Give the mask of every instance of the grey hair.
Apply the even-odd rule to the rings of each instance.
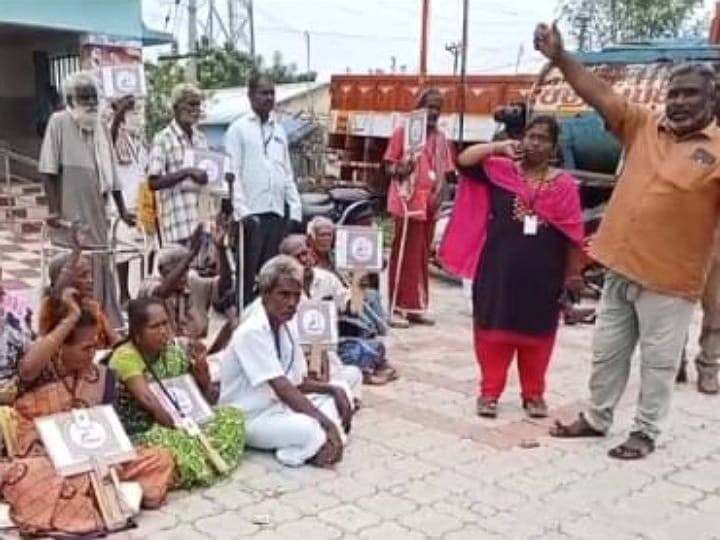
[[[316,234],[317,229],[323,226],[327,226],[334,230],[335,226],[334,222],[330,219],[324,216],[316,216],[308,223],[307,228],[307,235],[314,239]]]
[[[281,279],[289,279],[295,282],[301,287],[303,283],[303,268],[295,258],[287,255],[277,255],[265,263],[259,272],[257,280],[259,292],[262,294],[271,292],[277,285]]]
[[[87,87],[93,87],[97,90],[97,82],[95,74],[93,72],[85,70],[86,71],[78,71],[67,77],[63,84],[63,93],[66,101],[73,101],[75,95],[78,88]]]
[[[63,269],[68,266],[72,256],[71,252],[63,252],[52,257],[48,265],[48,275],[51,286],[55,285]]]
[[[182,101],[190,97],[198,97],[202,98],[203,94],[199,87],[191,83],[179,83],[172,89],[171,98],[171,103],[174,108]]]
[[[175,264],[185,257],[189,254],[189,250],[183,246],[176,244],[170,244],[161,249],[158,255],[158,270],[162,271],[162,269]]]
[[[701,77],[712,90],[712,92],[715,92],[717,82],[717,76],[713,68],[706,63],[692,62],[688,62],[677,65],[671,69],[668,78],[668,82],[670,82],[676,78],[681,76],[694,75]]]

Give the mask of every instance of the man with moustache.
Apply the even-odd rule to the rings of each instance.
[[[156,134],[150,152],[148,168],[149,182],[151,189],[158,192],[160,211],[158,218],[162,244],[178,244],[188,247],[194,231],[200,222],[199,213],[200,189],[209,182],[207,173],[201,169],[184,167],[186,149],[207,149],[207,141],[204,135],[197,127],[202,109],[202,93],[194,84],[182,83],[173,88],[171,99],[173,110],[173,119],[168,126]]]
[[[248,82],[248,95],[252,110],[231,123],[225,136],[225,150],[231,157],[232,169],[239,181],[239,189],[235,190],[234,206],[236,219],[242,219],[244,223],[244,304],[249,304],[255,297],[255,277],[265,262],[277,254],[279,246],[287,231],[287,219],[297,222],[301,221],[301,203],[293,173],[286,133],[273,111],[275,104],[275,85],[269,74],[254,72]]]
[[[714,70],[699,64],[677,65],[669,74],[665,112],[660,114],[630,102],[580,63],[566,50],[556,25],[540,24],[535,31],[535,47],[559,69],[577,94],[600,113],[625,150],[625,163],[592,248],[592,256],[608,269],[594,336],[592,370],[590,378],[590,408],[570,425],[557,422],[550,435],[563,438],[604,436],[611,426],[615,409],[627,385],[632,355],[638,343],[641,351],[640,390],[634,424],[627,440],[609,451],[610,457],[627,460],[643,458],[654,451],[661,424],[669,412],[674,380],[696,301],[700,298],[711,258],[720,200],[720,128],[715,124],[714,111],[716,89]]]
[[[116,205],[119,216],[129,225],[134,225],[134,218],[126,209],[117,173],[116,163],[108,128],[100,121],[98,93],[94,76],[87,72],[78,72],[67,80],[64,89],[67,109],[53,113],[48,122],[40,154],[39,171],[43,175],[49,210],[48,224],[51,228],[51,241],[55,244],[69,246],[68,227],[58,228],[61,223],[80,222],[85,226],[85,247],[99,250],[108,247],[108,221],[107,204],[111,195]],[[108,255],[92,255],[94,294],[114,327],[121,326],[121,318],[111,266]]]

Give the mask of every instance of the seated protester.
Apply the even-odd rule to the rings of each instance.
[[[349,432],[353,413],[351,401],[345,390],[335,385],[307,380],[307,365],[301,348],[294,319],[301,294],[303,279],[303,268],[291,257],[280,255],[268,261],[259,272],[258,283],[260,296],[244,316],[221,360],[221,390],[220,403],[233,406],[245,412],[247,442],[249,447],[265,450],[274,450],[277,460],[286,466],[299,466],[307,462],[319,466],[329,466],[342,460],[345,433]]]
[[[307,244],[306,238],[301,235],[290,235],[284,239],[280,246],[280,253],[294,257],[304,268],[304,277],[303,290],[306,297],[315,300],[333,300],[340,314],[350,313],[351,292],[334,273],[314,266],[314,258]],[[371,329],[367,327],[366,333],[348,337],[341,336],[338,346],[338,354],[343,363],[347,366],[354,366],[361,369],[363,380],[367,384],[385,384],[398,377],[395,370],[387,364],[385,345],[378,339],[370,335]]]
[[[24,316],[19,316],[12,312],[5,310],[6,295],[2,281],[2,269],[0,266],[0,405],[12,405],[17,395],[18,387],[18,364],[28,346],[32,338],[32,313],[29,309]]]
[[[78,300],[83,308],[91,312],[97,322],[97,349],[109,349],[120,340],[120,336],[112,326],[100,303],[94,298],[94,280],[92,266],[90,259],[82,254],[81,244],[76,231],[73,237],[73,248],[71,252],[58,254],[50,261],[49,268],[50,287],[41,302],[39,317],[39,335],[46,335],[64,318],[66,307],[59,297],[66,287],[73,287],[77,292]]]
[[[172,330],[179,337],[199,338],[207,336],[209,321],[209,311],[212,304],[218,300],[222,292],[232,288],[232,274],[225,252],[224,243],[227,229],[220,225],[213,236],[218,255],[219,275],[212,277],[203,277],[190,267],[203,246],[204,234],[202,226],[198,225],[191,236],[189,249],[179,245],[167,246],[161,250],[158,259],[159,277],[150,277],[141,287],[138,297],[157,297],[163,300],[169,317]]]
[[[176,425],[170,413],[150,389],[150,383],[191,373],[209,405],[217,402],[218,386],[212,383],[204,347],[196,342],[190,343],[191,356],[185,348],[173,342],[169,318],[162,300],[150,297],[130,301],[128,309],[129,319],[129,341],[116,348],[110,360],[110,365],[117,373],[122,385],[117,409],[127,432],[136,443],[166,448],[174,457],[176,468],[175,488],[187,488],[212,485],[219,477],[200,441]],[[244,423],[242,413],[231,407],[216,408],[214,418],[200,428],[213,446],[232,470],[239,464],[244,448]]]
[[[370,337],[387,334],[387,323],[379,291],[379,284],[375,275],[369,275],[363,280],[367,285],[364,289],[364,303],[362,312],[351,316],[346,316],[342,322],[341,328],[348,328],[352,335]],[[308,245],[316,261],[316,267],[333,273],[340,279],[344,286],[348,286],[347,276],[343,276],[336,268],[334,258],[335,224],[329,219],[323,216],[317,216],[308,223],[307,232]],[[372,224],[372,215],[368,210],[360,209],[358,214],[353,216],[360,223],[353,222],[353,224],[368,226]],[[369,332],[372,336],[367,336]]]
[[[114,403],[116,383],[112,370],[93,364],[96,347],[96,321],[92,312],[81,308],[77,301],[77,292],[69,288],[62,293],[65,315],[54,328],[30,346],[19,365],[21,388],[14,407],[16,412],[15,441],[16,455],[9,461],[0,463],[0,473],[2,498],[11,508],[10,515],[22,533],[42,536],[54,534],[65,535],[90,535],[103,532],[103,520],[87,473],[65,477],[56,473],[51,461],[47,456],[34,422],[36,418],[81,408]],[[138,482],[142,488],[144,508],[159,508],[165,500],[174,472],[172,456],[161,448],[135,447],[139,457],[116,467],[120,480]]]

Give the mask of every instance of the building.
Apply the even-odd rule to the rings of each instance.
[[[276,111],[288,136],[294,171],[298,177],[320,174],[322,157],[324,150],[324,131],[330,111],[330,82],[276,84]],[[206,135],[210,147],[220,151],[224,150],[223,141],[226,130],[233,121],[251,110],[246,86],[208,91],[204,118],[200,121],[200,127]]]

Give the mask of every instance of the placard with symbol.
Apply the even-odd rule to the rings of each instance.
[[[137,457],[135,450],[122,425],[113,407],[108,404],[84,409],[75,409],[69,412],[51,415],[35,419],[35,424],[56,471],[62,476],[69,476],[93,470],[95,460],[101,460],[106,466],[125,462]]]
[[[421,109],[408,113],[405,118],[404,131],[404,144],[405,152],[409,154],[416,154],[422,151],[425,146],[427,138],[427,111],[424,109]]]
[[[130,95],[138,97],[142,97],[146,95],[146,85],[144,71],[142,64],[125,64],[125,65],[103,66],[100,71],[100,77],[103,96],[110,99],[118,98]]]
[[[210,150],[198,149],[186,149],[184,156],[184,167],[189,168],[195,168],[203,170],[207,173],[209,185],[224,185],[224,177],[226,172],[230,170],[230,157],[223,153]]]
[[[348,226],[338,226],[336,232],[336,242],[335,251],[337,268],[341,270],[359,270],[371,272],[377,272],[382,270],[383,257],[382,238],[382,231],[376,227]]]
[[[191,418],[196,424],[201,425],[214,418],[214,412],[203,396],[193,377],[188,374],[176,377],[163,379],[162,383],[167,391],[172,397],[172,402],[156,381],[149,385],[151,390],[177,423],[181,421],[183,417]]]
[[[333,301],[318,301],[308,300],[300,303],[296,317],[300,344],[303,345],[335,345],[338,341],[338,332],[337,309]]]

